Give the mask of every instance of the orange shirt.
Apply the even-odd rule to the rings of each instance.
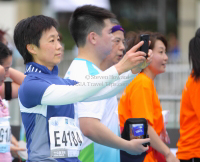
[[[177,144],[178,148],[177,156],[179,160],[180,159],[185,160],[193,158],[200,158],[200,81],[196,82],[192,76],[189,76],[185,87],[182,94],[182,98],[180,112],[180,137]]]
[[[120,99],[118,110],[120,122],[120,126],[123,127],[125,122],[128,118],[146,118],[151,126],[152,126],[158,135],[159,135],[162,130],[164,125],[163,123],[162,114],[162,110],[154,84],[153,80],[149,78],[146,74],[142,73],[140,73],[126,88],[121,98]],[[154,157],[153,152],[151,152],[146,155],[144,162],[153,162],[157,161]]]

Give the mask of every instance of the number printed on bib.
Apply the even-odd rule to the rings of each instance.
[[[9,119],[11,117],[1,117],[0,120],[0,153],[3,153],[10,152],[10,145],[11,131]]]
[[[75,126],[75,120],[67,117],[51,117],[49,120],[49,127],[50,141],[51,157],[56,158],[76,157],[78,157],[83,141],[80,130],[79,128]]]

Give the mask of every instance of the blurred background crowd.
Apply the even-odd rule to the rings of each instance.
[[[2,29],[8,33],[6,36],[8,41],[8,46],[13,50],[13,68],[24,72],[24,66],[22,58],[16,49],[13,42],[13,34],[15,25],[22,19],[26,18],[33,15],[37,15],[41,14],[55,18],[60,23],[59,31],[62,36],[62,41],[65,51],[63,60],[59,65],[60,71],[59,75],[63,77],[71,62],[77,55],[77,49],[68,29],[68,23],[70,16],[75,9],[76,8],[85,4],[91,4],[111,10],[117,17],[117,18],[126,32],[131,31],[147,30],[160,32],[167,36],[169,47],[167,51],[169,59],[168,64],[166,68],[166,72],[158,76],[155,80],[155,84],[161,103],[163,110],[171,110],[167,127],[169,135],[171,138],[171,144],[168,145],[172,148],[175,148],[179,135],[179,124],[180,101],[182,90],[189,74],[190,74],[190,68],[188,62],[188,46],[189,40],[193,37],[196,30],[200,25],[200,0],[122,0],[124,1],[118,0],[0,0],[0,29]],[[21,129],[21,118],[17,98],[9,103],[11,118],[12,133],[20,140],[20,139],[24,138],[22,129]],[[118,95],[120,98],[121,94]],[[20,129],[21,131],[21,137],[20,134]]]

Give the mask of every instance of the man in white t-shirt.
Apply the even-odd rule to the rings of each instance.
[[[128,52],[125,57],[132,56],[135,63],[133,70],[120,75],[119,81],[109,86],[116,88],[111,96],[104,96],[104,100],[92,102],[79,102],[75,104],[75,117],[77,125],[79,126],[84,136],[84,140],[81,153],[80,154],[79,159],[84,162],[98,162],[111,161],[120,162],[119,149],[124,150],[132,154],[140,154],[148,149],[148,147],[143,147],[142,143],[146,143],[149,139],[127,141],[120,138],[119,133],[117,109],[117,102],[116,97],[110,97],[115,95],[119,92],[135,77],[137,73],[141,71],[141,66],[144,61],[144,53],[135,51],[143,44],[141,42],[133,48],[135,49]],[[102,62],[110,53],[112,49],[112,43],[110,37],[112,37],[112,27],[111,18],[106,15],[113,14],[106,10],[95,6],[86,5],[75,10],[70,20],[69,25],[70,31],[79,49],[78,57],[74,59],[67,72],[64,78],[69,78],[80,82],[84,78],[88,79],[88,84],[90,84],[90,80],[97,79],[96,75],[102,72],[100,68]],[[122,58],[124,48],[123,44],[122,52],[118,57]],[[147,61],[150,62],[152,58],[151,53],[149,53],[150,56]],[[124,37],[120,40],[120,44],[124,42]],[[124,35],[123,30],[121,27],[120,32]],[[99,86],[97,83],[90,86]],[[117,40],[112,38],[113,42]],[[111,75],[106,77],[112,77]]]

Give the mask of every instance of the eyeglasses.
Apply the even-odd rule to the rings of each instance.
[[[117,46],[121,41],[125,46],[126,43],[124,39],[123,40],[119,38],[115,38],[113,41]]]

